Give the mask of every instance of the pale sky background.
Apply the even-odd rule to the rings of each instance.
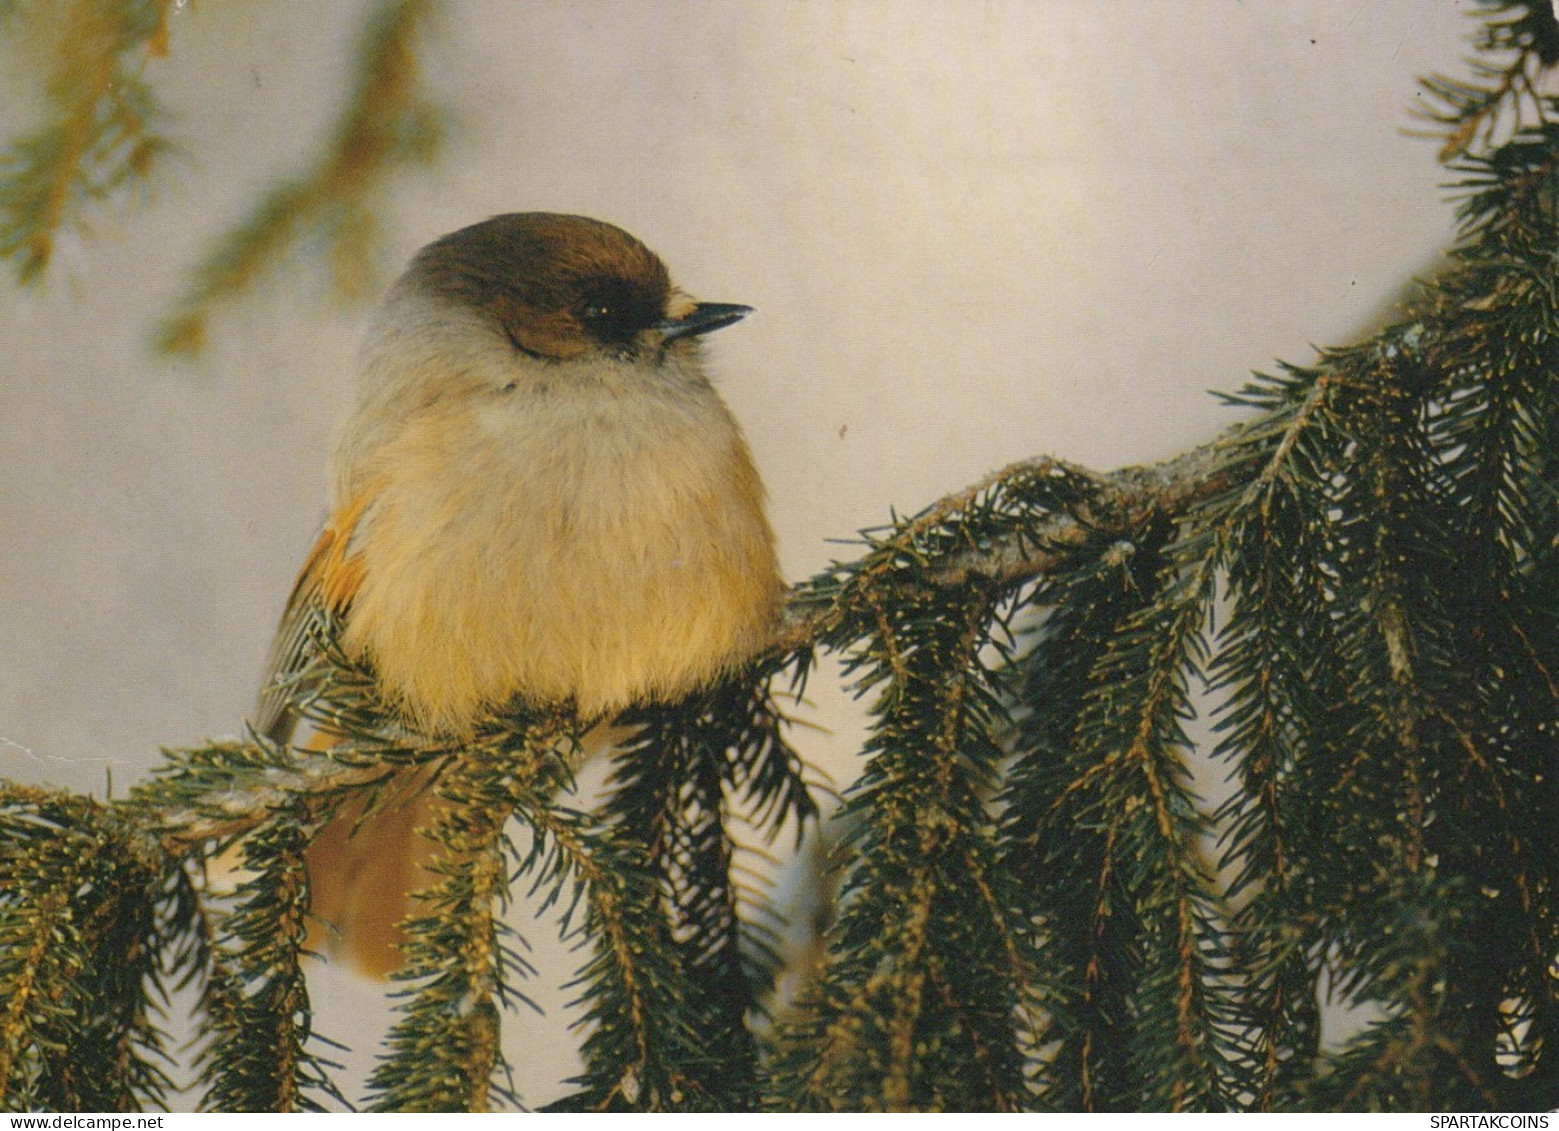
[[[1405,135],[1419,74],[1462,73],[1476,23],[1452,0],[455,0],[425,59],[438,95],[457,113],[458,133],[437,169],[402,181],[382,216],[398,263],[434,236],[499,212],[542,209],[589,214],[625,226],[662,254],[680,285],[703,299],[753,304],[756,315],[709,341],[718,386],[745,426],[766,481],[787,576],[799,580],[851,549],[828,541],[917,508],[1012,460],[1049,453],[1102,469],[1171,457],[1234,419],[1206,390],[1232,390],[1277,358],[1309,363],[1313,344],[1344,343],[1375,322],[1411,277],[1428,270],[1455,230],[1433,143]],[[43,288],[24,295],[0,283],[0,774],[102,793],[109,766],[118,791],[143,776],[159,748],[236,732],[251,704],[271,632],[323,510],[326,456],[366,312],[328,304],[319,272],[292,268],[216,327],[210,356],[193,366],[152,357],[144,343],[201,252],[275,178],[298,171],[333,120],[365,4],[352,0],[225,0],[178,7],[168,57],[150,68],[187,157],[146,208],[99,217],[94,238],[69,243]],[[509,1024],[505,1043],[528,1102],[554,1098],[572,1050],[559,1022]],[[373,990],[325,976],[315,1016],[330,1035],[368,1045],[383,1018]],[[803,749],[846,783],[856,710],[817,680],[818,717],[836,736],[797,735]],[[14,72],[0,77],[0,132],[8,135],[28,89]]]

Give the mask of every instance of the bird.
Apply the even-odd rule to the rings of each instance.
[[[568,705],[583,719],[608,719],[634,704],[677,701],[741,669],[771,642],[784,594],[763,487],[743,432],[706,373],[702,338],[749,315],[745,304],[697,302],[676,286],[660,256],[620,227],[584,216],[531,212],[499,215],[438,238],[416,254],[372,315],[358,359],[354,403],[333,451],[328,517],[293,587],[272,646],[253,727],[279,744],[293,741],[300,719],[288,686],[310,656],[312,623],[328,611],[345,655],[369,671],[398,726],[457,742],[505,704]],[[313,839],[307,858],[314,917],[328,927],[329,949],[362,972],[381,979],[401,964],[401,923],[431,847],[416,832],[436,803],[425,789],[408,789],[403,804],[346,807]],[[309,740],[323,746],[340,738],[323,732]]]

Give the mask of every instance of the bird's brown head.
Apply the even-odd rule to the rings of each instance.
[[[720,304],[686,305],[680,311],[667,269],[656,254],[623,229],[585,217],[546,213],[504,214],[449,234],[421,250],[411,268],[426,292],[483,312],[519,351],[544,360],[565,360],[596,351],[631,352],[654,330],[662,343],[716,329],[740,318],[749,308]]]

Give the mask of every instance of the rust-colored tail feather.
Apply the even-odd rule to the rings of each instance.
[[[411,782],[395,782],[393,798],[378,800],[376,810],[364,818],[365,799],[353,799],[317,836],[306,853],[314,920],[309,941],[311,949],[344,959],[362,973],[382,981],[403,964],[402,944],[407,938],[400,924],[413,909],[412,892],[426,888],[436,879],[430,868],[437,848],[417,831],[432,822],[440,804],[431,791]]]

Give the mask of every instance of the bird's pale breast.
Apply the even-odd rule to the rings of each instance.
[[[718,398],[696,373],[624,394],[609,382],[520,387],[505,398],[474,401],[469,411],[418,414],[377,450],[368,479],[377,483],[370,512],[352,542],[363,576],[348,616],[345,645],[373,660],[385,689],[413,719],[436,730],[464,730],[485,710],[520,695],[537,702],[572,699],[586,715],[616,710],[640,698],[677,696],[708,682],[763,647],[778,606],[780,586],[758,478],[739,430]]]

